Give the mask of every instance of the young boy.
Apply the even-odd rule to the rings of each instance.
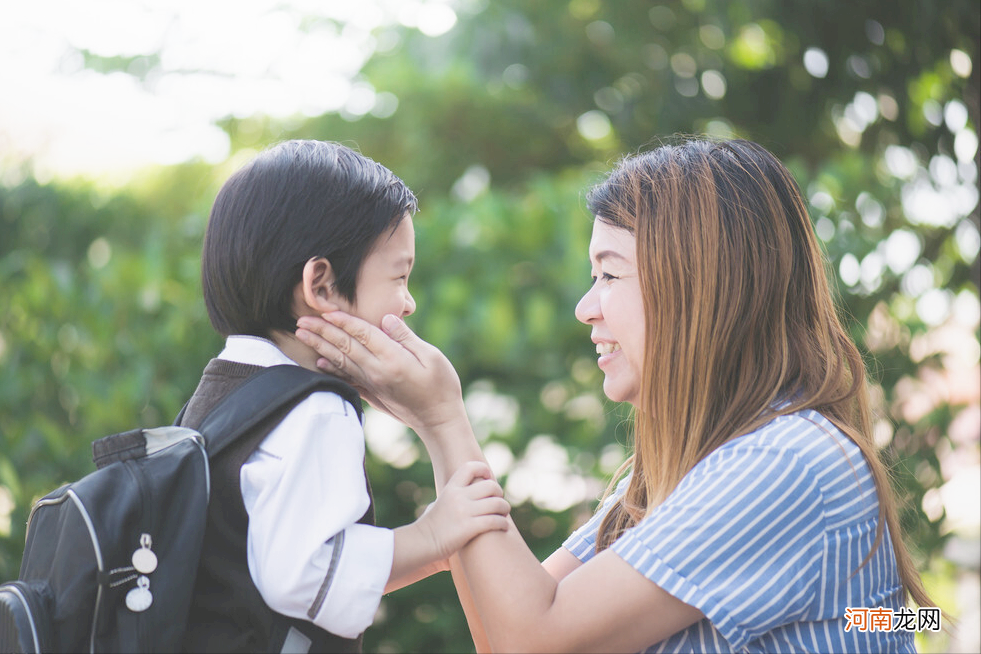
[[[506,528],[507,503],[485,464],[476,463],[458,475],[423,516],[409,525],[392,530],[374,526],[372,499],[364,468],[365,447],[361,423],[354,408],[333,392],[314,392],[277,418],[257,427],[213,461],[209,519],[184,648],[188,651],[360,651],[362,631],[371,623],[382,594],[446,567],[445,559],[480,532]],[[390,170],[341,145],[316,141],[288,141],[262,153],[227,180],[214,202],[203,247],[202,276],[204,297],[213,327],[227,339],[224,350],[207,365],[182,422],[194,428],[217,402],[264,366],[293,363],[316,371],[317,353],[294,336],[297,317],[342,309],[377,325],[386,313],[406,317],[416,309],[406,284],[414,262],[413,194]]]

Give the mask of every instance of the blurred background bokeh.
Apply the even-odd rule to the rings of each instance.
[[[863,351],[874,383],[877,437],[903,499],[903,524],[931,594],[948,615],[960,619],[957,632],[918,635],[921,651],[980,651],[981,479],[981,373],[979,369],[979,5],[975,0],[669,0],[664,2],[577,0],[34,0],[0,6],[0,581],[17,576],[30,503],[51,488],[91,471],[89,442],[107,433],[170,421],[221,344],[209,325],[199,290],[199,253],[210,204],[223,179],[259,149],[289,137],[342,141],[390,167],[416,191],[422,206],[416,220],[418,261],[410,285],[420,308],[409,322],[418,333],[444,350],[459,369],[472,419],[511,501],[517,525],[540,558],[551,552],[590,511],[629,446],[628,412],[604,399],[588,330],[573,319],[573,307],[588,285],[587,243],[591,227],[582,196],[621,157],[681,133],[750,137],[787,162],[808,198],[815,230],[826,249],[843,317]],[[366,652],[473,651],[448,574],[386,596],[365,641]],[[413,435],[379,414],[368,414],[369,471],[381,525],[410,522],[434,496],[427,457]]]

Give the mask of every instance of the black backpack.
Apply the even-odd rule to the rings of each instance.
[[[262,421],[318,389],[335,392],[352,404],[361,416],[361,401],[356,391],[339,379],[292,365],[278,365],[255,374],[221,402],[196,430],[178,426],[138,429],[102,438],[93,443],[93,458],[98,470],[47,495],[32,507],[19,580],[0,585],[0,649],[1,653],[176,651],[180,649],[203,542],[210,488],[209,459]],[[180,425],[183,409],[174,424]]]

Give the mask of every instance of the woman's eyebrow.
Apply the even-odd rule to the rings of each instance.
[[[618,252],[613,250],[604,250],[592,256],[597,262],[601,262],[605,259],[610,258],[614,258],[619,259],[626,262],[629,261],[625,256]]]

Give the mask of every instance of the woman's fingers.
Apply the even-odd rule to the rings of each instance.
[[[395,340],[378,328],[359,318],[343,312],[337,311],[318,317],[305,316],[298,319],[297,337],[306,344],[312,347],[337,370],[344,370],[352,363],[361,369],[364,375],[390,375],[398,372],[400,367],[412,367],[418,363],[418,356],[406,346],[407,344],[417,350],[427,344],[416,336],[401,320],[390,314],[386,316],[401,340]]]
[[[370,347],[372,331],[379,331],[364,320],[343,312],[338,311],[324,314],[323,318],[329,323],[338,327],[346,338],[341,338],[340,342],[335,344],[345,352],[354,347],[356,342],[371,351]]]
[[[302,316],[297,321],[297,337],[306,344],[312,347],[322,356],[337,366],[341,358],[349,358],[353,360],[364,357],[367,351],[359,353],[362,349],[360,342],[354,338],[342,328],[320,317],[310,316]],[[344,367],[342,361],[338,367]]]
[[[362,350],[376,357],[391,352],[394,345],[392,339],[379,329],[366,321],[341,311],[330,312],[322,315],[327,323],[336,327],[339,331],[328,331],[324,338],[331,341],[337,348],[349,356],[360,356]]]
[[[404,348],[418,359],[423,351],[432,346],[413,332],[403,320],[392,314],[388,314],[383,317],[381,324],[382,328],[388,337],[400,344]]]
[[[297,320],[297,338],[317,352],[324,361],[318,362],[319,368],[340,376],[366,391],[385,407],[385,411],[418,432],[443,433],[437,431],[440,426],[465,420],[459,378],[448,359],[436,348],[418,337],[397,317],[389,315],[384,318],[385,331],[363,320],[342,312],[331,312],[319,317],[304,316]]]
[[[317,363],[318,367],[326,372],[339,376],[353,382],[355,386],[367,386],[371,384],[370,371],[379,367],[377,357],[363,346],[360,340],[353,337],[342,329],[320,318],[305,316],[297,321],[296,337],[302,342],[315,350],[321,357]],[[384,335],[380,334],[375,340],[380,341]]]

